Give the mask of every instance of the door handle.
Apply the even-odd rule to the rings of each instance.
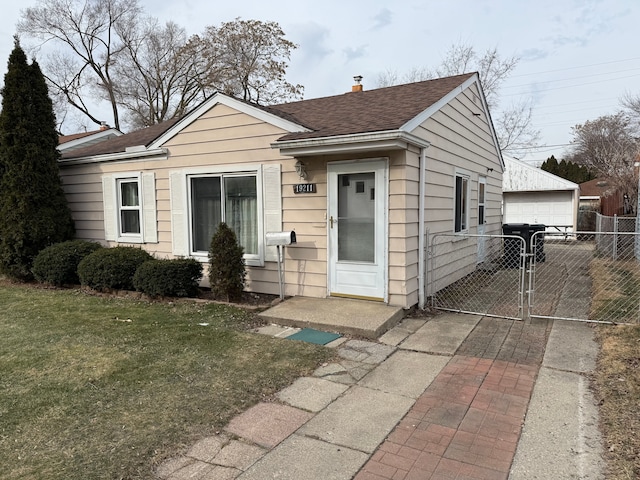
[[[334,221],[333,216],[330,216],[330,221],[329,219],[330,225],[331,230],[333,227]]]

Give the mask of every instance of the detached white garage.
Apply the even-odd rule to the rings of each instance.
[[[505,171],[503,177],[503,223],[516,223],[543,224],[549,227],[554,227],[562,231],[576,231],[579,200],[579,185],[523,162],[503,155],[505,163]]]

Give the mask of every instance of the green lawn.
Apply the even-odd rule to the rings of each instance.
[[[0,479],[108,479],[151,478],[154,466],[204,436],[213,434],[227,423],[232,416],[274,393],[300,376],[308,373],[332,354],[328,349],[300,342],[277,339],[242,331],[251,321],[251,314],[228,306],[195,304],[190,302],[152,303],[130,299],[97,297],[75,290],[50,290],[0,282]]]

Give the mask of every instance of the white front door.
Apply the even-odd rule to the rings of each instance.
[[[329,163],[328,168],[328,253],[329,295],[344,296],[386,301],[387,261],[387,160],[374,160],[370,161]]]

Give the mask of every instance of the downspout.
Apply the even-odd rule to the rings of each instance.
[[[424,310],[425,303],[426,257],[425,247],[426,243],[425,220],[425,192],[426,170],[426,147],[420,148],[419,167],[419,231],[418,246],[419,250],[418,273],[418,307]]]

